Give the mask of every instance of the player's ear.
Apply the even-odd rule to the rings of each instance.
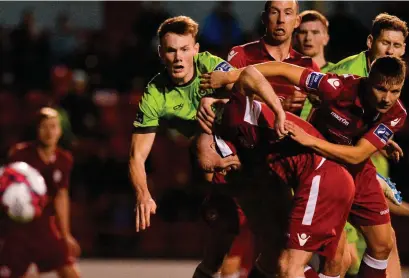
[[[373,36],[370,34],[369,36],[368,34],[367,41],[367,45],[368,49],[371,49],[372,47],[372,43],[373,45],[374,40]]]
[[[403,52],[401,56],[403,56],[405,54],[406,44],[405,42],[403,45]]]
[[[195,55],[199,53],[200,45],[197,41],[194,46]]]
[[[163,47],[160,45],[158,45],[158,49],[157,47],[158,54],[161,59],[163,59]]]
[[[298,28],[301,22],[301,18],[297,13],[295,25],[294,29]]]
[[[324,38],[324,47],[327,46],[328,42],[329,42],[330,38],[329,34],[326,32]]]

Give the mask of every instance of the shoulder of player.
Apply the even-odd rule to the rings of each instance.
[[[331,72],[339,70],[349,70],[353,69],[356,65],[355,64],[360,58],[362,54],[363,53],[358,53],[360,54],[353,55],[345,58],[340,61],[332,66],[329,70]]]
[[[34,146],[33,142],[21,142],[14,145],[10,148],[9,153],[8,152],[9,157],[21,154],[28,152],[34,148]]]
[[[148,83],[145,88],[144,93],[144,95],[155,95],[159,93],[159,94],[165,92],[169,82],[166,71],[165,70],[161,72],[160,72],[153,77]]]
[[[260,45],[260,40],[258,40],[256,41],[251,42],[244,44],[235,46],[230,50],[229,55],[230,56],[240,55],[244,55],[245,57],[250,56],[255,53],[259,53]]]
[[[398,117],[402,118],[402,117],[406,118],[407,117],[407,113],[406,109],[404,105],[401,101],[402,100],[398,99],[394,106],[390,109],[390,115],[397,118]]]
[[[63,148],[58,147],[56,151],[57,152],[57,156],[58,160],[60,160],[63,165],[67,165],[70,166],[73,164],[74,160],[74,159],[70,151],[62,149]]]

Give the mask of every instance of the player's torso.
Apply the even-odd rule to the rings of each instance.
[[[66,175],[65,165],[64,159],[59,148],[54,155],[48,163],[44,162],[41,158],[36,148],[35,144],[29,143],[24,149],[18,150],[16,152],[11,158],[12,160],[17,161],[23,161],[29,164],[33,167],[38,170],[43,177],[46,183],[47,189],[47,195],[53,199],[57,191],[62,185],[65,179],[64,175]]]
[[[243,66],[245,66],[272,61],[276,60],[267,52],[263,43],[258,41],[252,43],[246,44],[242,46],[242,51],[236,54],[237,55],[242,55]],[[282,77],[270,77],[266,79],[270,82],[277,95],[282,101],[294,94],[294,91],[298,91],[303,92],[302,89],[292,84],[286,79]],[[308,68],[312,68],[312,62],[311,58],[302,56],[301,54],[291,50],[287,58],[282,61],[288,63]],[[301,110],[300,111],[296,111],[295,115],[296,114],[300,114]],[[232,52],[228,55],[234,55]]]

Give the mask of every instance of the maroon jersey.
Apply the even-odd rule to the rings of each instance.
[[[321,106],[313,112],[310,121],[324,136],[328,141],[339,144],[348,145],[354,145],[359,139],[364,138],[378,149],[382,149],[390,138],[403,126],[407,115],[406,110],[399,99],[386,114],[370,114],[364,110],[362,102],[365,92],[363,85],[364,77],[360,77],[348,74],[340,75],[330,73],[324,74],[307,69],[304,71],[300,80],[300,86],[310,92],[318,95],[323,102]]]
[[[297,184],[299,180],[303,180],[325,160],[322,157],[313,152],[310,148],[306,148],[289,138],[278,141],[274,126],[275,115],[265,104],[257,101],[252,102],[246,97],[238,93],[233,93],[229,103],[225,105],[222,120],[222,128],[220,132],[222,138],[216,136],[216,144],[221,155],[225,157],[237,152],[239,153],[243,163],[248,164],[257,165],[268,164],[268,167],[276,173],[286,183],[293,184]],[[323,138],[321,134],[310,124],[292,113],[286,112],[288,120],[292,121],[301,127],[308,133],[319,138]]]
[[[275,60],[267,51],[264,37],[259,40],[242,45],[233,47],[229,53],[227,59],[231,65],[237,68],[247,67],[246,66]],[[272,77],[268,79],[281,101],[293,95],[295,90],[302,91],[302,90],[292,84],[286,79],[282,77]],[[314,63],[312,59],[299,53],[292,49],[290,49],[289,56],[282,61],[284,62],[312,69],[315,71],[320,71],[318,65]],[[300,114],[301,109],[295,113]]]
[[[71,154],[67,151],[57,148],[56,150],[54,159],[47,165],[40,157],[37,151],[36,144],[32,142],[27,143],[19,143],[10,151],[9,162],[24,161],[39,171],[45,181],[47,188],[47,194],[49,198],[49,204],[45,210],[45,211],[53,213],[53,207],[52,202],[58,190],[62,188],[67,188],[69,185],[70,174],[73,166],[73,159]]]

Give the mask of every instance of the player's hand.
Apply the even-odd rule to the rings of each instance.
[[[136,211],[136,232],[139,232],[140,230],[144,230],[150,226],[150,215],[156,213],[156,210],[157,206],[154,200],[152,199],[150,194],[146,194],[141,194],[137,195],[136,202],[135,213]]]
[[[282,105],[285,111],[294,112],[299,111],[303,107],[305,100],[307,97],[306,95],[301,92],[297,90],[295,90],[293,95],[292,96],[287,98],[282,101]]]
[[[285,128],[288,132],[292,139],[299,143],[300,144],[306,146],[313,146],[314,142],[314,137],[311,136],[307,133],[300,127],[293,122],[286,120],[285,123]]]
[[[81,249],[78,243],[75,238],[71,235],[69,235],[65,237],[64,240],[67,246],[69,254],[74,257],[79,257],[80,253],[81,253]]]
[[[228,72],[218,71],[213,71],[215,72],[206,73],[201,76],[200,85],[200,89],[217,89],[222,87],[230,83],[228,76]]]
[[[286,117],[285,111],[283,110],[280,111],[280,112],[276,114],[275,121],[275,129],[279,137],[280,139],[288,134],[288,132],[285,127]]]
[[[389,140],[384,148],[386,152],[386,156],[390,159],[392,159],[395,163],[399,162],[400,158],[403,157],[403,151],[399,145],[394,141],[393,140]]]
[[[210,97],[203,97],[200,102],[199,107],[197,113],[197,118],[202,129],[208,134],[212,134],[212,130],[214,121],[216,116],[211,107],[215,104],[220,103],[224,104],[227,103],[228,99],[218,99]]]

